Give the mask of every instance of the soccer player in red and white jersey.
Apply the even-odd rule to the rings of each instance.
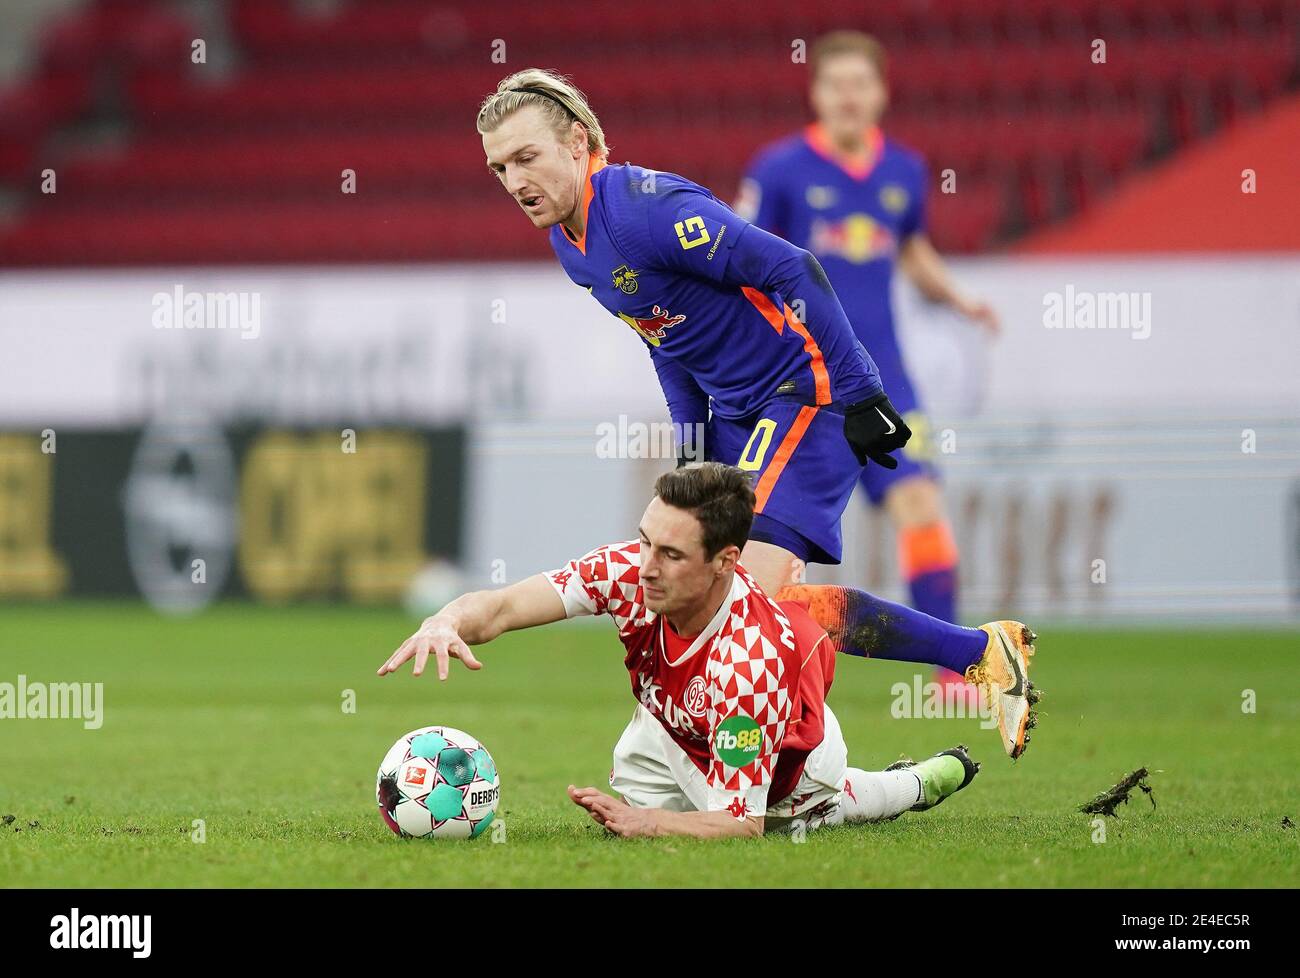
[[[903,762],[876,773],[850,767],[838,722],[825,701],[834,673],[835,648],[801,602],[772,600],[738,562],[752,523],[755,495],[745,472],[717,462],[661,475],[639,526],[639,539],[602,546],[558,569],[504,588],[464,595],[430,618],[378,669],[381,676],[414,659],[415,676],[435,657],[440,679],[447,679],[451,657],[475,670],[482,667],[469,647],[510,631],[582,615],[607,614],[618,630],[637,708],[615,748],[609,782],[617,797],[593,787],[568,787],[569,798],[609,831],[624,836],[683,835],[703,837],[754,835],[801,821],[806,827],[894,818],[907,810],[927,810],[970,783],[978,768],[961,745],[919,763]]]

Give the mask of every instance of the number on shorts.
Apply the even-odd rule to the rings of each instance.
[[[769,419],[761,419],[756,426],[745,447],[738,463],[738,468],[747,471],[756,471],[761,469],[776,427],[776,421]]]

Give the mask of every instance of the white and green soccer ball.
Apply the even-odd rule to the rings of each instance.
[[[400,837],[476,839],[495,819],[500,793],[500,780],[490,753],[473,737],[452,727],[430,726],[414,730],[400,738],[386,754],[377,773],[376,795],[382,819]]]

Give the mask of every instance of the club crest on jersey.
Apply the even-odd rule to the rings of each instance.
[[[707,687],[703,677],[697,675],[691,679],[683,695],[683,704],[688,713],[697,718],[704,717],[707,707]]]
[[[672,729],[688,737],[699,739],[705,739],[697,729],[690,710],[674,702],[671,694],[664,690],[651,673],[642,672],[637,674],[637,681],[639,688],[639,701],[653,715],[658,717]]]
[[[653,346],[659,346],[667,329],[684,321],[686,317],[682,315],[673,316],[656,304],[652,308],[652,315],[648,317],[635,317],[619,311],[618,316]]]
[[[825,209],[834,205],[837,199],[835,188],[830,186],[811,185],[806,188],[805,196],[808,206],[817,209]]]
[[[612,275],[613,284],[622,292],[629,295],[635,294],[639,286],[637,279],[639,273],[624,264],[613,270]]]
[[[896,184],[889,184],[881,189],[879,196],[880,203],[889,213],[900,214],[906,209],[910,199],[908,192],[901,186]]]

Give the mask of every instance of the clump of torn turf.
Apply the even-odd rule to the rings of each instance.
[[[1117,818],[1116,809],[1120,804],[1126,804],[1134,788],[1138,788],[1148,796],[1154,810],[1156,806],[1152,788],[1146,780],[1149,776],[1148,770],[1144,767],[1136,770],[1127,775],[1112,787],[1098,795],[1094,799],[1080,807],[1079,811],[1089,814],[1099,814]]]

